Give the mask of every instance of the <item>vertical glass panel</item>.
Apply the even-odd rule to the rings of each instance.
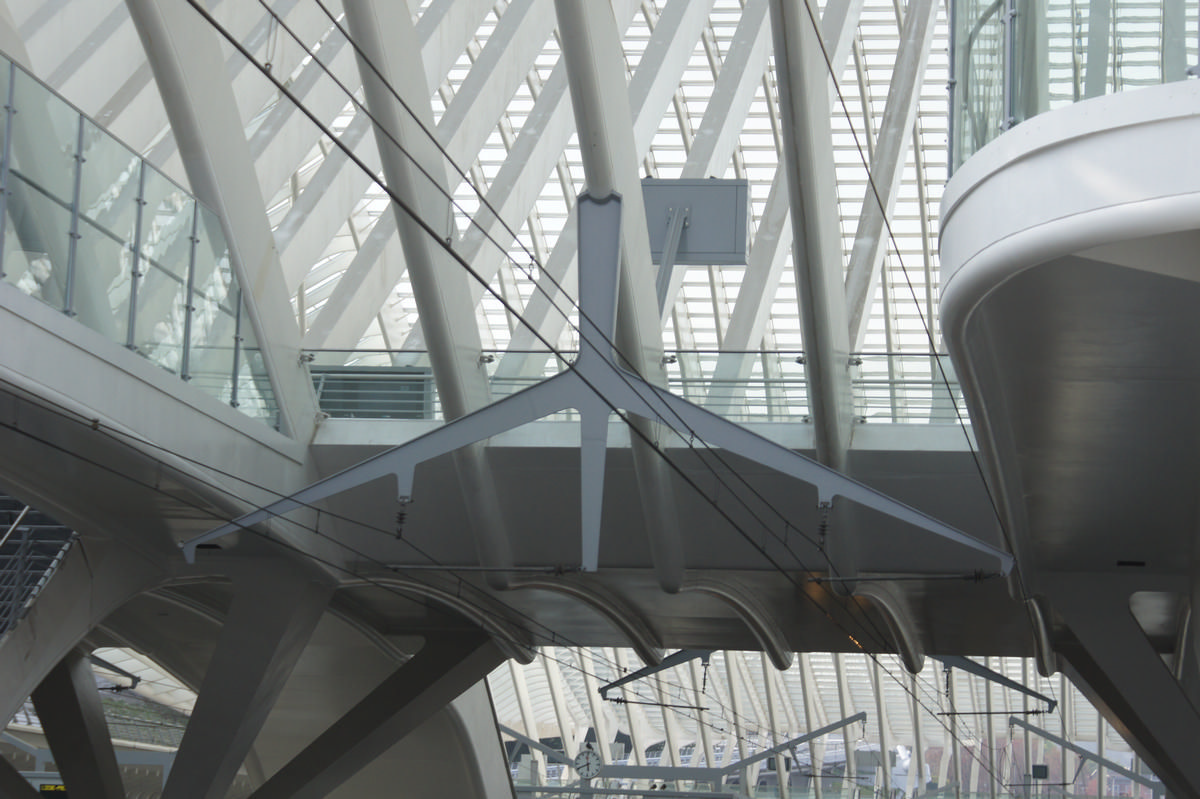
[[[1004,27],[1005,0],[958,0],[955,4],[954,55],[955,63],[954,110],[954,135],[953,148],[955,165],[960,164],[998,134],[1004,117],[1003,101]]]
[[[125,147],[89,121],[84,121],[82,141],[82,165],[80,177],[80,214],[75,261],[75,305],[79,320],[115,342],[123,344],[127,341],[128,309],[133,263],[132,250],[137,220],[140,159]]]
[[[78,113],[48,89],[24,72],[17,71],[14,84],[14,106],[17,112],[14,116],[11,169],[16,170],[29,184],[37,187],[48,196],[67,207],[72,205],[79,118]]]
[[[172,372],[179,372],[182,365],[183,341],[187,300],[187,277],[193,209],[195,204],[183,190],[147,164],[143,177],[143,214],[139,249],[141,278],[139,289],[134,341],[138,352]]]
[[[22,287],[26,292],[60,308],[64,307],[70,236],[70,213],[73,197],[79,117],[65,103],[23,72],[17,71],[13,88],[15,113],[12,119],[6,221],[6,233],[4,249],[6,280]]]
[[[250,319],[243,303],[239,328],[240,342],[240,356],[238,361],[237,390],[237,407],[244,413],[254,418],[261,419],[274,426],[278,425],[278,410],[262,351]],[[240,301],[241,291],[237,292]]]
[[[48,197],[18,174],[10,173],[5,215],[4,263],[5,281],[14,284],[25,293],[59,309],[64,307],[67,275],[66,256],[70,227],[70,212],[59,203]]]
[[[115,236],[111,231],[86,218],[79,219],[75,276],[74,307],[79,321],[116,343],[125,344],[127,340],[128,316],[133,256],[128,242]]]
[[[191,352],[189,360],[189,379],[202,390],[227,402],[231,399],[233,364],[233,348],[236,322],[230,258],[219,220],[210,210],[198,206],[197,236],[192,297]]]

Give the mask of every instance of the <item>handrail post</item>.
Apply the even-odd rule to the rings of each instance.
[[[10,61],[8,65],[9,83],[4,108],[5,113],[4,128],[4,142],[2,158],[0,158],[0,279],[5,278],[4,265],[4,260],[6,229],[7,199],[10,191],[8,185],[11,155],[11,145],[13,129],[13,118],[15,114],[15,89],[16,69],[14,63]]]
[[[187,381],[191,380],[190,369],[191,335],[195,307],[193,303],[195,280],[196,256],[198,245],[198,222],[200,214],[200,207],[198,201],[192,199],[192,221],[189,239],[189,255],[184,304],[184,324],[180,373],[181,380]]]
[[[139,281],[142,275],[140,268],[144,210],[146,205],[145,194],[145,178],[147,166],[145,161],[140,161],[139,168],[137,205],[135,221],[134,240],[132,244],[132,255],[126,348],[137,351],[136,340],[137,306]]]
[[[243,322],[242,318],[243,314],[242,290],[239,285],[235,299],[235,319],[234,342],[232,363],[230,405],[235,408],[239,407],[238,394],[238,378],[240,367],[241,346],[242,342],[241,327]]]
[[[82,184],[82,171],[84,160],[83,151],[84,133],[86,121],[84,116],[79,114],[75,159],[75,169],[69,234],[67,271],[65,284],[63,313],[69,316],[75,316],[74,305],[74,295],[78,242],[80,238],[79,224]]]

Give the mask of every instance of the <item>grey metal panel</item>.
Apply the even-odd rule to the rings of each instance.
[[[747,255],[747,231],[749,223],[749,183],[743,179],[645,179],[641,180],[653,261],[661,263],[673,208],[682,206],[688,210],[687,222],[681,236],[675,263],[684,265],[745,264]]]

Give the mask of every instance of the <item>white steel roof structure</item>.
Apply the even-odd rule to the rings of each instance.
[[[948,5],[937,0],[0,0],[0,48],[20,68],[81,111],[77,138],[33,148],[60,178],[72,169],[74,218],[105,215],[155,169],[176,183],[178,208],[209,205],[230,255],[210,266],[230,273],[234,374],[218,399],[237,408],[239,379],[276,403],[243,401],[241,410],[274,423],[274,432],[234,420],[163,385],[173,362],[136,382],[175,404],[160,415],[115,397],[77,397],[51,373],[23,403],[88,420],[79,437],[119,429],[136,453],[123,474],[126,439],[104,439],[81,472],[142,480],[128,495],[99,482],[58,507],[79,522],[78,504],[97,501],[96,530],[81,531],[83,550],[110,544],[134,565],[103,586],[119,595],[70,617],[61,652],[37,651],[49,669],[81,642],[99,646],[109,663],[146,678],[143,688],[159,701],[199,716],[200,745],[182,745],[176,790],[189,779],[212,780],[214,796],[242,777],[260,787],[256,797],[290,796],[294,785],[389,786],[401,764],[422,763],[433,743],[453,739],[439,763],[482,796],[503,795],[483,774],[498,763],[470,759],[486,747],[488,698],[510,740],[556,738],[568,756],[584,744],[587,732],[630,737],[631,766],[660,743],[668,765],[728,763],[866,709],[871,720],[809,749],[941,749],[929,778],[987,793],[1013,789],[1036,762],[1060,758],[1056,774],[1069,781],[1068,755],[1006,728],[1028,705],[983,680],[959,675],[949,688],[925,656],[984,648],[988,666],[1064,701],[1044,729],[1111,755],[1130,751],[1063,677],[1038,678],[1029,653],[1052,659],[1039,609],[1009,570],[1014,551],[1001,509],[985,483],[936,312],[942,285],[937,242],[950,132]],[[420,439],[572,364],[582,350],[580,196],[621,193],[616,326],[612,329],[623,363],[651,383],[767,433],[772,445],[814,452],[812,469],[846,473],[859,441],[856,477],[929,513],[953,517],[913,531],[878,507],[852,519],[826,501],[824,484],[783,482],[766,461],[707,461],[714,450],[681,445],[669,473],[665,450],[688,431],[628,415],[620,432],[499,431],[463,446],[422,475],[429,503],[351,490],[319,507],[296,502],[297,517],[228,537],[242,515],[288,498],[386,447]],[[677,266],[657,308],[640,179],[746,180],[750,204],[746,263]],[[386,740],[358,683],[384,687],[410,663],[432,692],[456,706],[427,739]],[[363,409],[313,395],[356,369],[425,377],[418,411],[362,416],[409,426],[353,428],[337,423]],[[591,440],[621,451],[608,464],[610,485],[602,566],[577,566],[572,527],[578,521],[574,452]],[[596,704],[596,683],[616,678],[683,640],[715,650],[704,673],[695,661],[623,692],[626,704]],[[141,279],[139,247],[165,242],[179,219],[138,209],[136,235],[114,240],[128,282],[98,287],[104,300]],[[89,138],[111,133],[134,151],[112,186],[87,200]],[[783,533],[774,540],[720,538],[765,507],[780,516]],[[900,776],[882,758],[876,788],[924,789],[920,768]],[[374,756],[336,749],[342,719],[357,722]],[[14,232],[28,271],[54,260]],[[65,563],[59,583],[94,579],[90,561]],[[719,504],[730,484],[748,474],[742,508]],[[19,104],[6,108],[6,131],[38,117]],[[1179,604],[1163,599],[1158,639],[1167,638]],[[686,478],[712,506],[681,500],[673,487]],[[963,555],[946,542],[963,526],[977,551]],[[220,677],[261,670],[221,697]],[[245,378],[237,357],[259,358],[263,369]],[[436,784],[436,773],[412,775],[414,790]],[[511,658],[466,691],[461,682]],[[382,767],[375,758],[394,745],[403,753]],[[191,320],[194,264],[184,271]],[[18,658],[0,648],[0,677]],[[137,296],[127,300],[130,350]],[[121,354],[104,362],[132,375]]]
[[[393,229],[382,188],[328,138],[333,135],[374,170],[380,166],[365,110],[354,104],[362,83],[338,2],[213,3],[216,20],[313,113],[320,126],[307,119],[252,65],[225,41],[226,75],[234,90],[290,292],[307,349],[423,349],[413,328],[419,320],[396,235],[375,227]],[[786,210],[785,193],[767,208],[778,173],[780,124],[766,1],[671,4],[650,0],[618,3],[626,77],[657,92],[636,114],[640,172],[647,177],[745,177],[751,184],[753,236],[770,212],[783,236],[769,260],[783,259],[764,280],[746,282],[745,267],[688,268],[665,322],[664,345],[672,350],[742,349],[796,350],[802,349],[789,230],[777,220]],[[555,248],[575,197],[585,186],[577,139],[572,135],[565,77],[550,1],[536,2],[431,2],[412,8],[426,72],[428,113],[454,166],[444,163],[456,203],[452,236],[467,240],[484,198],[503,209],[506,225],[519,236],[476,246],[474,259],[494,293],[522,308],[536,291],[529,263],[546,262]],[[891,3],[833,4],[826,14],[837,90],[830,111],[842,250],[848,266],[856,243],[881,238],[887,269],[870,287],[865,304],[867,324],[854,343],[856,350],[928,353],[930,345],[924,327],[935,324],[937,207],[946,174],[947,32],[942,4],[922,4],[918,10],[932,16],[926,57],[894,81],[917,113],[910,128],[896,134],[884,121],[904,9]],[[83,3],[11,3],[13,18],[37,75],[186,186],[176,144],[124,3]],[[897,182],[888,228],[859,230],[869,165],[876,151],[889,155],[889,173],[874,176],[881,188]],[[503,351],[511,345],[517,320],[487,292],[479,300],[477,319],[484,348]],[[737,326],[727,341],[738,301],[770,311],[759,324]],[[370,300],[336,289],[350,269],[350,279],[370,283]],[[571,349],[574,334],[551,318],[555,342]],[[647,46],[672,46],[645,59]],[[558,126],[531,133],[529,122]]]

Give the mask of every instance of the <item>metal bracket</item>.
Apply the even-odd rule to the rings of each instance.
[[[699,658],[707,665],[712,653],[712,650],[688,649],[683,649],[665,657],[658,664],[646,666],[619,679],[602,686],[598,690],[601,699],[608,700],[607,692],[613,689],[683,663]]]

